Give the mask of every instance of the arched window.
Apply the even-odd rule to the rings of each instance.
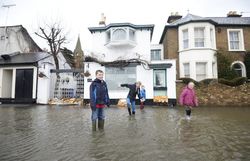
[[[112,39],[115,40],[125,40],[126,38],[126,31],[122,29],[117,29],[113,32]]]
[[[244,63],[243,63],[240,61],[236,61],[232,63],[231,67],[234,71],[235,69],[235,71],[239,77],[246,77],[246,69]]]

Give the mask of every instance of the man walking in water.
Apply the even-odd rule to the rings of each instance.
[[[104,111],[105,105],[109,107],[110,103],[109,97],[108,90],[106,83],[103,79],[103,74],[104,74],[102,70],[97,70],[95,74],[96,74],[96,79],[91,83],[90,88],[90,104],[92,112],[92,130],[95,131],[96,131],[96,123],[98,118],[98,129],[100,130],[104,129],[104,123],[105,115]]]
[[[132,108],[132,114],[135,115],[135,105],[136,95],[138,95],[139,100],[140,98],[140,90],[141,82],[139,81],[134,84],[121,84],[121,87],[125,87],[129,88],[129,92],[127,98],[127,103],[129,115],[131,115],[131,106]]]

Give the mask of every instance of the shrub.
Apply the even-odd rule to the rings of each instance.
[[[245,77],[237,77],[239,78],[235,78],[231,80],[229,80],[222,78],[218,79],[218,82],[222,84],[224,84],[230,86],[238,86],[244,84],[247,80],[247,78]]]
[[[211,83],[213,81],[217,80],[218,79],[207,78],[209,79],[204,79],[199,82],[199,83],[207,85]]]
[[[183,80],[181,81],[185,84],[188,84],[189,82],[193,82],[194,84],[198,86],[200,84],[198,82],[191,78],[181,78],[178,80]]]
[[[237,74],[234,70],[231,69],[231,65],[233,61],[233,60],[232,56],[228,53],[227,53],[224,51],[218,51],[217,53],[217,57],[218,73],[218,78],[231,79],[233,79],[239,76]]]
[[[248,53],[247,51],[244,59],[244,63],[246,67],[246,70],[247,78],[250,79],[250,51],[248,51]]]

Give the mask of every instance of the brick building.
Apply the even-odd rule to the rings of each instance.
[[[250,17],[243,17],[235,12],[229,12],[227,17],[202,17],[190,14],[188,14],[184,17],[177,14],[169,15],[168,22],[163,31],[160,41],[164,48],[164,59],[177,59],[177,78],[184,77],[189,77],[199,81],[208,78],[218,78],[217,62],[217,58],[216,54],[218,50],[224,51],[226,54],[230,54],[234,60],[230,66],[235,69],[239,76],[246,77],[246,69],[244,61],[245,52],[250,50]]]

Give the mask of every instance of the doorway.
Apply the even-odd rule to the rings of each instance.
[[[16,79],[15,98],[18,99],[32,99],[33,87],[33,69],[17,69],[16,72]]]

